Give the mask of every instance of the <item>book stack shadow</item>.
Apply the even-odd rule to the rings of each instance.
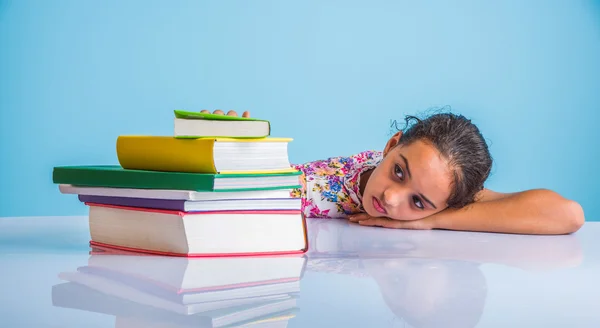
[[[299,177],[301,173],[290,165],[288,153],[289,138],[275,138],[270,136],[271,126],[268,120],[174,110],[174,132],[172,136],[136,135],[120,135],[116,141],[116,154],[120,165],[80,165],[56,166],[53,170],[53,182],[57,184],[61,193],[74,195],[89,208],[90,245],[133,252],[185,257],[207,257],[263,255],[302,254],[307,251],[306,223],[301,213],[301,199],[293,196],[293,190],[300,187]]]

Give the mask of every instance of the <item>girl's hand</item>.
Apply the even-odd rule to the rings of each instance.
[[[238,116],[237,112],[233,110],[229,110],[227,114],[226,115],[232,116]],[[226,114],[222,110],[218,109],[214,111],[213,114],[221,115],[225,115]],[[242,117],[246,117],[246,118],[250,117],[250,115],[249,111],[244,111],[242,115]],[[201,113],[205,113],[210,114],[210,111],[206,110],[202,110]]]
[[[433,223],[434,221],[429,217],[417,220],[406,221],[394,220],[380,217],[374,218],[370,216],[366,213],[360,213],[349,216],[349,221],[357,223],[364,226],[377,226],[387,228],[403,229],[422,230],[430,230],[435,228]]]

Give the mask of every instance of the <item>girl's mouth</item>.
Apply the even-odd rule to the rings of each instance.
[[[373,197],[373,206],[376,210],[377,211],[383,214],[387,214],[387,212],[376,197]]]

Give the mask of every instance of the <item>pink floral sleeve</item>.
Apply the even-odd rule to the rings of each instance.
[[[293,165],[297,169],[303,172],[300,178],[301,188],[292,190],[292,196],[302,198],[302,211],[306,217],[317,218],[345,218],[350,214],[363,211],[359,189],[361,173],[376,166],[382,159],[382,152],[366,151],[349,157],[333,157],[328,159]]]

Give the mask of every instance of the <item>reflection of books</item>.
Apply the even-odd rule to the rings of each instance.
[[[133,301],[137,303],[151,306],[186,315],[252,304],[259,302],[270,302],[272,301],[277,303],[291,299],[291,296],[285,293],[270,293],[267,289],[266,295],[262,296],[255,295],[250,297],[234,298],[234,299],[206,301],[197,303],[190,303],[194,298],[178,298],[176,294],[172,297],[168,294],[157,293],[149,286],[145,286],[141,283],[133,285],[126,282],[128,281],[119,281],[113,278],[109,278],[101,272],[97,273],[92,270],[80,270],[82,271],[71,273],[61,273],[58,277],[64,280],[80,284],[103,292],[104,293]],[[293,291],[294,285],[281,287],[285,292],[285,287],[290,287]]]
[[[230,313],[223,311],[216,311],[191,315],[184,315],[142,304],[129,300],[113,296],[77,283],[69,282],[52,286],[52,306],[86,311],[115,316],[115,328],[134,328],[138,327],[157,328],[177,328],[192,327],[196,328],[213,327],[238,327],[246,325],[264,328],[286,327],[288,320],[294,316],[297,311],[295,300],[291,300],[277,306],[272,305],[253,308],[249,306],[245,308],[239,307],[230,309]]]
[[[112,274],[119,277],[119,281],[130,281],[134,280],[140,283],[148,283],[173,293],[180,294],[188,294],[192,292],[199,292],[218,291],[222,293],[234,293],[236,288],[256,286],[269,286],[279,283],[293,283],[298,284],[305,266],[305,258],[300,256],[262,257],[231,257],[194,259],[171,257],[108,255],[100,255],[92,254],[88,261],[88,265],[77,270],[85,272],[105,272],[105,276]]]
[[[286,323],[290,310],[295,310],[300,288],[300,282],[305,266],[305,257],[251,257],[194,259],[174,257],[111,255],[98,255],[92,254],[86,266],[79,267],[75,272],[63,272],[58,277],[70,282],[53,287],[53,301],[56,306],[75,308],[115,315],[118,323],[127,323],[127,327],[135,326],[174,327],[157,325],[149,321],[177,323],[177,327],[191,324],[212,327],[219,327],[246,322],[262,320],[260,327],[274,325],[278,327],[281,322],[273,323],[271,319],[284,315],[282,321]]]

